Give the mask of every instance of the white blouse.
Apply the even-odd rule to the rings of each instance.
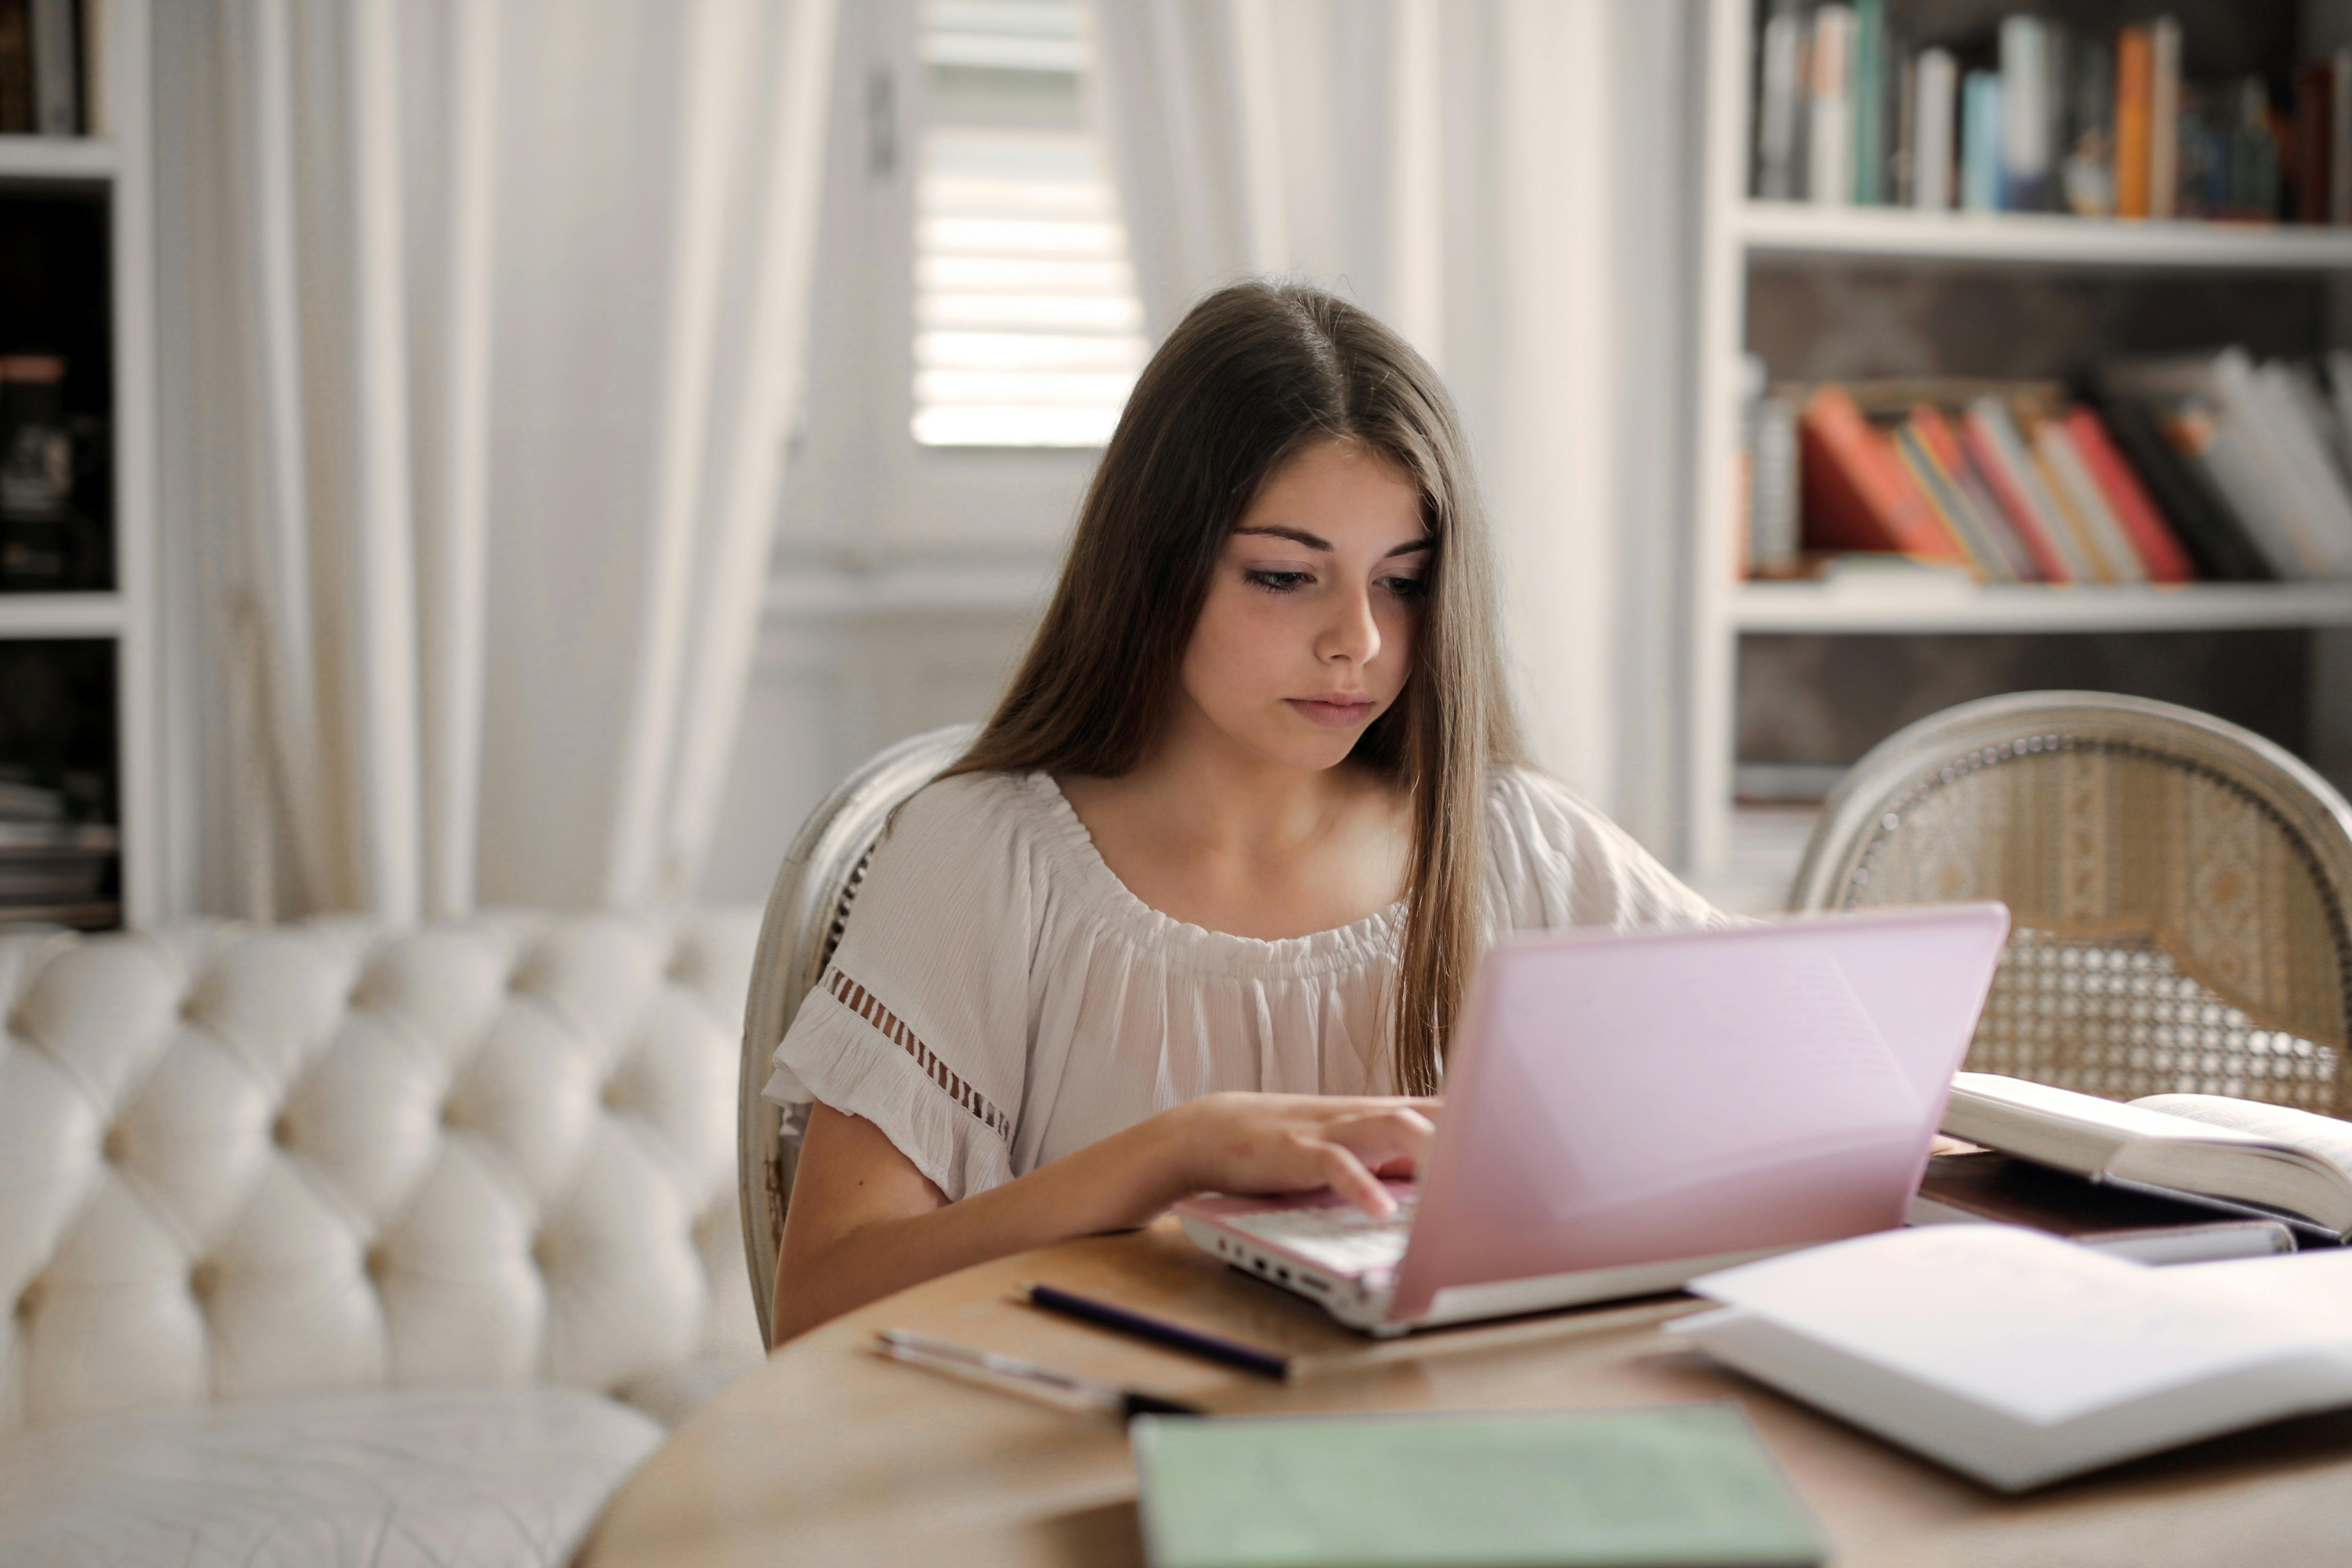
[[[799,1135],[812,1099],[875,1123],[950,1201],[987,1189],[1196,1096],[1221,1090],[1346,1094],[1389,1093],[1380,1028],[1405,906],[1400,902],[1348,926],[1294,939],[1265,941],[1210,931],[1147,907],[1115,876],[1050,775],[971,773],[932,784],[907,802],[877,850],[834,958],[778,1047],[764,1097],[786,1108],[788,1135]],[[1717,923],[1723,918],[1607,819],[1540,773],[1512,769],[1494,779],[1489,802],[1486,931]]]

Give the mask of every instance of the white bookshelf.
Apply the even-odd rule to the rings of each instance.
[[[126,924],[148,924],[162,913],[161,716],[158,708],[156,551],[154,279],[152,176],[149,0],[108,0],[106,101],[111,121],[106,137],[0,136],[0,200],[47,188],[98,193],[107,207],[113,395],[110,433],[114,462],[111,530],[115,587],[111,593],[0,593],[0,639],[106,639],[115,644],[116,770],[121,842],[121,903]]]
[[[2352,584],[2203,584],[2174,587],[1846,584],[1747,584],[1739,585],[1730,599],[1731,624],[1738,633],[2069,632],[2240,629],[2352,626]]]
[[[2051,215],[1915,212],[1897,208],[1840,208],[1749,198],[1753,0],[1710,0],[1704,58],[1707,110],[1700,135],[1695,515],[1691,531],[1684,821],[1685,865],[1702,882],[1725,877],[1753,855],[1733,800],[1738,638],[1748,634],[1871,635],[2060,632],[2131,632],[2352,626],[2352,584],[2202,584],[2176,588],[1978,586],[1957,581],[1888,578],[1820,584],[1742,584],[1734,575],[1741,356],[1747,341],[1746,304],[1749,268],[1867,263],[1933,268],[2092,269],[2126,274],[2166,269],[2263,277],[2352,275],[2352,230],[2182,222],[2094,221]]]
[[[2187,268],[2256,272],[2316,272],[2352,268],[2352,229],[2172,221],[2148,222],[2085,219],[2049,214],[1917,212],[1894,208],[1834,208],[1790,203],[1742,200],[1727,226],[1746,256],[1833,261],[1881,258],[1923,262],[2139,269]]]

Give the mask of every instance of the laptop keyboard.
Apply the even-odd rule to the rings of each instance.
[[[1224,1224],[1267,1243],[1286,1247],[1335,1272],[1351,1274],[1370,1269],[1392,1268],[1402,1258],[1416,1205],[1416,1198],[1408,1195],[1401,1200],[1397,1213],[1387,1218],[1376,1218],[1351,1205],[1318,1206],[1230,1217]]]

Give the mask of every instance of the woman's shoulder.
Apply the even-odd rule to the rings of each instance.
[[[1489,851],[1502,895],[1512,910],[1512,925],[1632,925],[1710,923],[1719,917],[1710,905],[1678,880],[1624,829],[1568,786],[1533,766],[1514,765],[1495,769],[1489,783]]]
[[[956,866],[1020,876],[1032,865],[1058,865],[1073,854],[1072,835],[1083,833],[1050,777],[1043,773],[989,770],[951,774],[924,785],[897,809],[877,851],[877,863],[886,858],[930,876]]]

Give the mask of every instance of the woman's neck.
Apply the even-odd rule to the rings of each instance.
[[[1319,771],[1289,767],[1250,753],[1206,725],[1178,721],[1146,763],[1115,779],[1069,777],[1057,781],[1107,864],[1140,900],[1175,919],[1233,934],[1273,940],[1349,925],[1394,902],[1402,894],[1411,836],[1402,796],[1387,780],[1350,763]]]

